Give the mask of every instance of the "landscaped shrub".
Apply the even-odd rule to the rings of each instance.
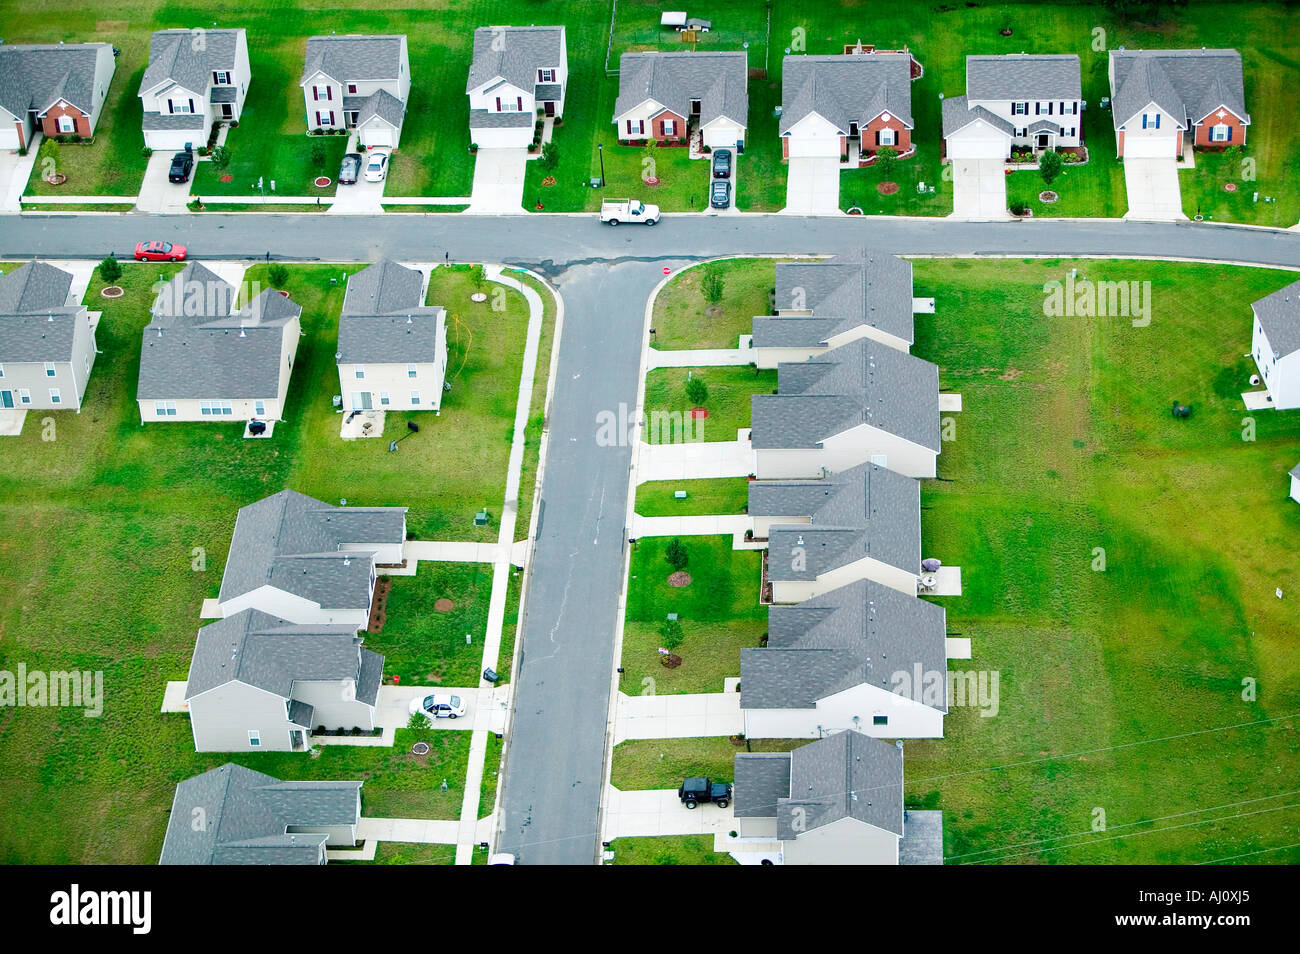
[[[876,164],[879,168],[883,178],[887,179],[896,166],[898,154],[896,149],[890,146],[885,146],[876,151]]]
[[[725,286],[725,283],[719,270],[713,267],[707,267],[701,282],[701,290],[706,300],[712,304],[716,304],[721,300]]]
[[[553,141],[549,141],[542,147],[541,156],[538,161],[540,166],[544,171],[549,172],[553,171],[559,163],[559,155],[558,148]]]
[[[310,153],[310,160],[312,168],[319,171],[324,168],[327,155],[325,145],[321,142],[317,141],[312,143]]]
[[[432,727],[432,723],[429,717],[422,712],[413,712],[408,720],[407,729],[414,730],[424,730]]]
[[[268,269],[268,277],[272,286],[277,289],[282,289],[287,282],[289,277],[289,273],[287,267],[282,264],[277,263],[271,265]]]
[[[681,570],[689,563],[689,552],[680,538],[674,537],[667,545],[665,549],[665,559],[674,570]]]
[[[681,646],[684,640],[684,634],[680,621],[672,619],[666,619],[659,625],[659,631],[662,647],[670,651],[674,651]]]
[[[229,147],[223,145],[212,150],[211,155],[211,161],[215,169],[220,172],[224,172],[230,164],[231,158],[231,152]]]
[[[102,260],[98,267],[100,276],[105,282],[111,283],[115,282],[121,277],[122,271],[122,266],[111,253]]]
[[[692,377],[687,380],[685,387],[685,391],[689,402],[694,406],[701,406],[707,401],[708,395],[708,389],[706,384],[701,377]]]
[[[1063,163],[1060,153],[1053,150],[1048,150],[1043,153],[1039,161],[1039,171],[1045,184],[1050,185],[1056,177],[1060,174]]]

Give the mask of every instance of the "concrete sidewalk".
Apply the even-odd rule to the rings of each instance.
[[[502,558],[502,546],[498,543],[463,542],[408,541],[404,544],[403,555],[407,560],[441,562],[493,563]],[[508,558],[510,546],[504,547]]]
[[[744,543],[744,534],[753,527],[752,518],[746,515],[701,515],[646,517],[639,514],[634,514],[630,536],[639,539],[644,537],[665,536],[730,535]],[[760,549],[764,544],[756,544]]]

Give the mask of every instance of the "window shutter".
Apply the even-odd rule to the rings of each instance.
[[[501,112],[501,101],[499,97],[496,97],[495,101],[496,105],[496,111]]]
[[[1041,103],[1036,101],[1035,104],[1035,115],[1039,115],[1041,111]]]
[[[1155,128],[1158,129],[1160,128],[1160,115],[1158,112],[1155,117]]]
[[[877,146],[881,145],[881,131],[877,130],[875,134],[875,142]]]
[[[1053,115],[1053,109],[1054,103],[1049,101],[1047,104],[1047,115]]]
[[[1233,138],[1233,128],[1231,125],[1227,125],[1227,140],[1225,141],[1231,142]]]
[[[192,98],[189,101],[190,112],[195,113],[196,111],[194,101]]]
[[[522,112],[522,97],[517,97],[517,109]]]
[[[1147,128],[1147,117],[1145,112],[1142,117],[1142,128],[1145,129]]]
[[[313,101],[319,101],[319,94],[318,96],[319,91],[317,87],[313,86]]]
[[[332,102],[332,86],[327,86],[326,91],[327,89],[327,100]]]
[[[173,102],[169,99],[167,102],[168,106],[168,110],[169,114],[174,113],[174,109]]]

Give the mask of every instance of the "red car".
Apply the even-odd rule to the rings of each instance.
[[[154,241],[137,243],[134,254],[135,259],[139,261],[163,261],[176,262],[184,260],[188,254],[185,246],[164,241]]]

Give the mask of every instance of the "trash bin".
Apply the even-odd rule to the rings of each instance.
[[[482,675],[484,680],[493,683],[497,683],[500,677],[495,670],[489,667],[484,669]]]

